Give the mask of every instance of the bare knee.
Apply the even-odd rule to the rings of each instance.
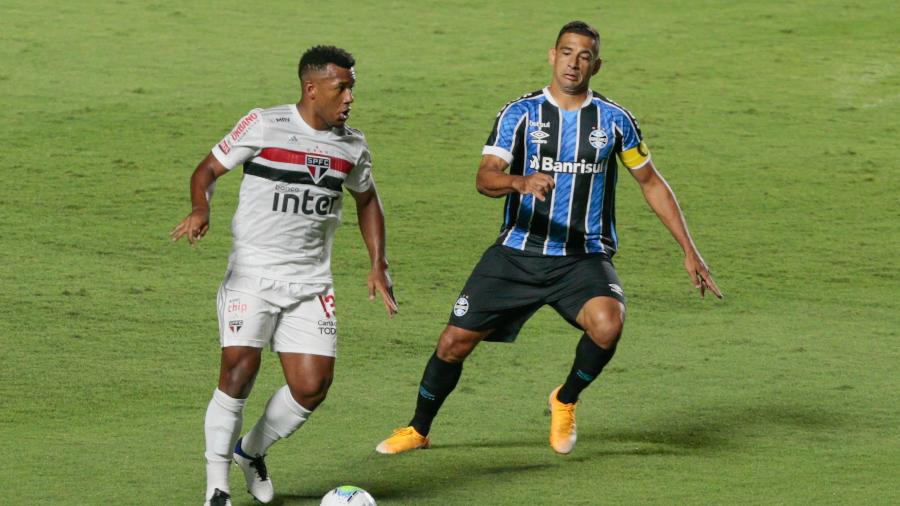
[[[259,349],[248,347],[227,347],[222,349],[222,356],[218,389],[234,398],[244,398],[248,397],[260,366],[261,353]]]
[[[488,335],[490,331],[471,331],[452,326],[447,326],[442,333],[439,340],[436,352],[438,358],[446,362],[456,363],[464,361],[482,339]]]
[[[319,377],[308,377],[298,384],[289,384],[289,388],[292,396],[295,401],[306,409],[311,411],[317,408],[325,399],[333,379],[331,376],[321,376]]]
[[[289,389],[294,400],[306,409],[311,411],[324,401],[333,379],[334,369],[334,358],[320,355],[289,353],[279,353]]]
[[[615,300],[615,304],[609,303],[593,305],[592,307],[586,307],[580,322],[587,333],[596,344],[602,348],[609,349],[616,346],[621,336],[624,325],[625,311],[622,304]]]

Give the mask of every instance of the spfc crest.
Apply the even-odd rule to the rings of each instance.
[[[310,175],[315,183],[319,182],[327,171],[331,168],[331,157],[308,154],[306,156],[305,163]]]

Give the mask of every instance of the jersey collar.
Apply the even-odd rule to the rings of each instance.
[[[559,105],[554,98],[550,92],[549,86],[543,87],[543,94],[550,103],[557,108],[561,109]],[[587,96],[585,100],[580,107],[582,108],[586,107],[592,103],[593,97],[593,93],[592,89],[588,88],[587,92]]]

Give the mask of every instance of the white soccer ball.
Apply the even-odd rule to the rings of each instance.
[[[354,486],[344,485],[331,490],[323,496],[320,506],[377,506],[374,498],[367,492],[361,488]]]

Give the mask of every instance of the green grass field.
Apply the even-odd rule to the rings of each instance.
[[[4,183],[0,190],[0,341],[4,353],[0,373],[0,505],[201,504],[204,482],[203,416],[217,377],[218,355],[215,297],[230,245],[229,224],[241,175],[222,178],[215,197],[211,233],[196,249],[168,242],[168,231],[189,211],[188,176],[210,147],[248,110],[297,100],[296,62],[304,49],[321,42],[346,46],[359,60],[353,125],[366,131],[388,220],[389,254],[402,314],[390,321],[365,295],[366,257],[349,198],[333,261],[342,335],[336,380],[327,401],[297,434],[273,448],[268,459],[278,494],[275,505],[316,505],[323,492],[344,482],[364,487],[383,505],[816,504],[900,504],[900,381],[900,197],[900,61],[896,1],[569,2],[563,7],[536,1],[354,2],[68,2],[5,0],[0,8],[0,96]],[[483,345],[474,353],[433,429],[433,449],[389,458],[373,453],[376,443],[410,418],[422,369],[469,270],[500,227],[501,203],[476,194],[473,175],[496,112],[508,100],[549,82],[546,54],[561,24],[577,17],[593,23],[602,31],[605,65],[592,87],[634,111],[657,163],[680,199],[693,234],[727,299],[701,301],[688,282],[677,246],[643,201],[636,184],[624,174],[619,184],[618,215],[621,248],[615,262],[629,296],[629,320],[615,361],[585,394],[579,412],[579,443],[573,455],[558,457],[547,446],[546,396],[567,374],[578,334],[549,309],[538,312],[514,345]],[[282,378],[275,357],[269,352],[244,416],[248,428]],[[236,506],[252,504],[235,469],[231,479]]]

